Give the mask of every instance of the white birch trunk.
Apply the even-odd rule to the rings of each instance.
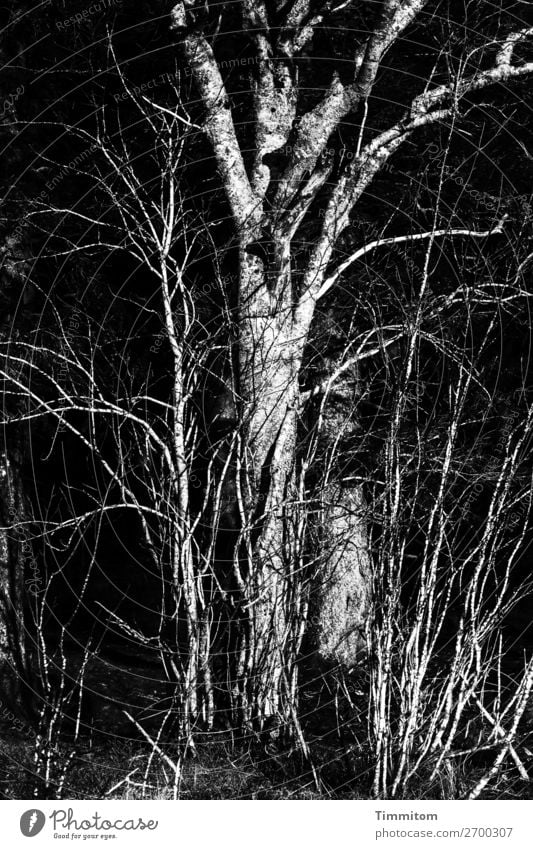
[[[25,676],[26,647],[25,640],[24,613],[25,590],[31,591],[40,589],[38,576],[32,575],[25,585],[25,562],[31,560],[31,544],[21,523],[27,519],[27,514],[17,454],[9,454],[5,449],[0,456],[0,523],[2,527],[0,534],[0,661],[9,698],[18,702],[22,694],[20,686]]]

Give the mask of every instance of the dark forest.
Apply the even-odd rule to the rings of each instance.
[[[238,0],[219,2],[13,1],[2,4],[0,214],[0,797],[72,799],[525,799],[533,779],[532,477],[533,399],[531,303],[533,262],[533,26],[531,4],[517,0]]]

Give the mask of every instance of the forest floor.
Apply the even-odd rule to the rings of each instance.
[[[77,705],[70,705],[54,720],[53,708],[43,726],[50,732],[49,758],[38,763],[39,742],[35,723],[27,720],[0,699],[0,798],[86,798],[173,798],[176,791],[182,799],[282,799],[353,798],[358,795],[353,783],[353,773],[338,746],[322,745],[323,771],[338,788],[338,793],[327,789],[323,780],[317,782],[309,764],[297,748],[266,745],[256,735],[239,739],[225,726],[219,730],[196,735],[196,749],[180,760],[178,790],[174,787],[176,774],[169,763],[155,752],[150,740],[157,742],[173,764],[179,761],[177,749],[172,744],[172,728],[167,720],[172,712],[171,686],[162,679],[150,658],[128,657],[121,648],[120,659],[106,660],[95,656],[87,665],[84,678],[85,707],[80,713],[80,731],[77,741],[73,739],[73,715],[77,717]],[[68,657],[73,669],[79,669],[83,658],[79,655]],[[90,708],[90,729],[87,724],[88,704]],[[48,781],[43,780],[48,770]]]
[[[163,721],[172,711],[170,685],[159,677],[150,658],[128,657],[121,653],[120,659],[106,660],[95,658],[86,667],[85,688],[90,706],[91,728],[84,727],[85,715],[81,714],[81,731],[76,742],[73,738],[72,721],[66,713],[45,725],[50,732],[48,758],[40,756],[36,724],[21,718],[0,698],[0,798],[129,799],[147,798],[158,799],[368,799],[371,791],[371,762],[350,723],[333,708],[330,690],[306,694],[301,706],[310,757],[303,757],[300,747],[262,741],[257,734],[239,738],[227,727],[197,735],[195,751],[180,759],[169,722]],[[419,784],[414,783],[410,798],[459,798],[484,772],[488,764],[471,759],[457,760],[451,775],[449,770],[430,786],[421,774]],[[480,798],[532,798],[533,782],[521,780],[511,760]],[[80,655],[72,661],[79,669]]]

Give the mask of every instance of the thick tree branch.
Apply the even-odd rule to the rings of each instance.
[[[407,4],[397,0],[387,0],[384,7],[383,20],[367,42],[361,45],[354,58],[357,73],[355,82],[349,86],[342,85],[338,75],[334,75],[328,91],[318,105],[300,119],[296,138],[290,162],[280,182],[275,202],[282,206],[290,203],[305,172],[313,170],[331,135],[342,120],[370,95],[383,57],[390,47],[413,21],[426,4],[428,0],[411,0]]]
[[[266,155],[287,143],[296,113],[296,91],[293,78],[288,65],[278,57],[276,61],[272,60],[273,50],[268,35],[268,18],[265,4],[259,0],[244,0],[243,7],[244,29],[250,32],[250,36],[255,43],[258,61],[257,78],[253,82],[254,90],[255,124],[255,158],[252,177],[252,183],[255,193],[264,197],[270,182],[270,168],[262,161]]]
[[[198,31],[192,29],[181,41],[182,47],[207,115],[204,124],[204,130],[211,144],[235,223],[239,227],[246,227],[256,210],[258,203],[249,181],[241,152],[225,87],[211,47],[205,37]],[[179,1],[173,8],[171,14],[172,23],[170,27],[178,33],[187,28],[184,3]]]
[[[317,293],[316,300],[324,296],[336,283],[342,274],[355,262],[378,247],[409,242],[414,242],[431,238],[446,236],[456,236],[461,235],[473,238],[486,238],[492,235],[501,234],[503,230],[504,218],[494,228],[484,231],[479,231],[463,228],[447,228],[420,233],[384,238],[375,240],[362,246],[343,261],[333,273],[326,279]]]
[[[348,172],[338,181],[331,194],[323,221],[322,233],[311,257],[296,312],[297,323],[304,327],[310,322],[315,303],[323,286],[323,279],[337,239],[348,224],[351,211],[374,177],[403,142],[417,130],[449,118],[457,111],[459,99],[471,92],[483,89],[493,84],[505,82],[533,73],[533,61],[516,66],[511,63],[515,46],[533,35],[533,27],[508,35],[496,58],[496,66],[478,73],[454,85],[441,86],[414,99],[410,109],[405,117],[366,145],[359,158],[353,161]]]

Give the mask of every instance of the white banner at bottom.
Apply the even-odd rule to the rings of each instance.
[[[78,844],[117,847],[157,847],[163,849],[274,849],[326,849],[365,849],[369,847],[451,847],[533,847],[533,801],[416,801],[398,802],[376,801],[117,801],[1,801],[1,845],[7,849],[23,846],[43,847]]]

